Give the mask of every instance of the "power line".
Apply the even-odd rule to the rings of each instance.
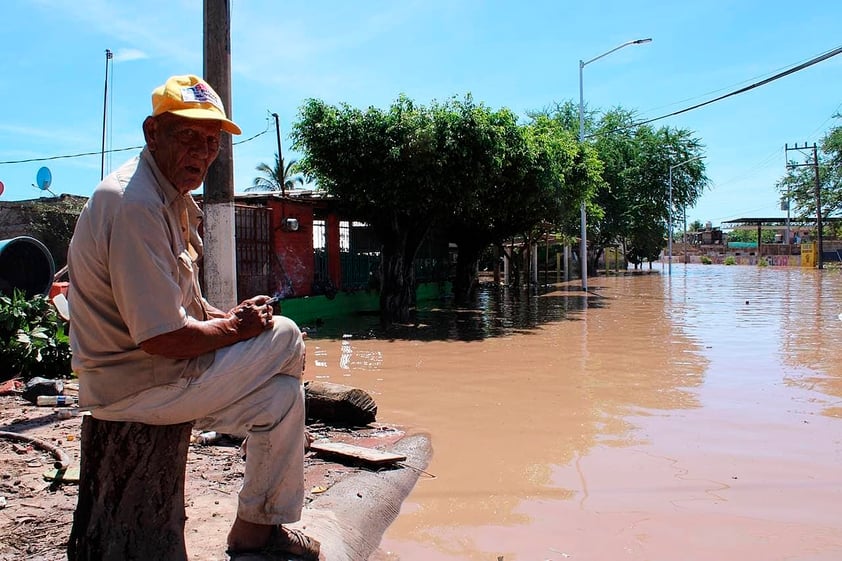
[[[26,159],[20,160],[0,161],[0,165],[26,163],[48,161],[62,159],[74,158],[95,155],[101,155],[103,151],[97,151],[95,152],[87,152],[68,155],[64,155]],[[133,147],[107,150],[105,153],[110,153],[126,151],[139,149],[143,146],[135,146]]]
[[[742,93],[749,91],[804,69],[842,53],[842,45],[832,50],[817,56],[805,62],[787,70],[778,73],[768,78],[707,101],[664,115],[636,123],[634,126],[640,126],[670,117],[685,113]]]
[[[0,165],[5,165],[27,163],[49,161],[53,160],[83,157],[94,155],[102,155],[102,151],[87,152],[72,154],[18,160],[0,161]],[[249,142],[269,132],[268,125],[266,129],[246,139],[232,143],[236,146]],[[142,149],[143,145],[123,148],[106,150],[106,154]]]
[[[686,102],[690,102],[699,99],[703,99],[707,97],[729,89],[735,87],[750,83],[753,81],[761,79],[766,76],[770,76],[791,66],[798,63],[791,64],[777,68],[766,73],[742,80],[734,84],[717,88],[710,91],[672,102],[648,109],[641,113],[650,113],[674,106],[680,106]]]
[[[805,62],[773,75],[766,79],[751,84],[715,98],[686,108],[653,118],[640,121],[631,124],[607,131],[598,131],[590,134],[585,138],[592,138],[598,135],[603,135],[630,129],[691,111],[757,88],[804,69],[842,53],[842,46],[836,48],[821,54]]]

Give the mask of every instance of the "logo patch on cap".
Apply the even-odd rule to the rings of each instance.
[[[203,83],[199,83],[192,86],[180,88],[183,102],[209,103],[213,105],[222,112],[224,113],[224,109],[220,99],[216,96],[214,92],[207,87]]]

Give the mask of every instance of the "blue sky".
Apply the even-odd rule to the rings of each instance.
[[[286,136],[304,100],[313,98],[360,107],[386,107],[402,93],[422,104],[468,93],[491,108],[508,107],[519,115],[570,99],[578,103],[578,61],[595,57],[631,39],[651,37],[652,43],[624,48],[584,67],[584,95],[590,109],[606,109],[617,105],[636,110],[643,119],[657,117],[735,90],[842,45],[842,3],[826,0],[804,3],[771,1],[607,2],[438,0],[285,2],[268,0],[232,0],[232,117],[245,131],[235,142],[265,133],[235,147],[235,191],[241,192],[252,183],[257,163],[272,163],[277,146],[272,111],[280,115],[285,156],[296,157]],[[22,200],[48,195],[32,186],[40,166],[51,169],[53,193],[89,194],[100,179],[106,48],[116,54],[110,72],[107,148],[118,149],[142,145],[141,122],[150,110],[150,91],[172,74],[202,73],[203,2],[199,0],[144,0],[137,3],[97,0],[4,0],[0,6],[4,43],[0,55],[0,162],[95,152],[90,156],[24,163],[0,163],[1,200]],[[831,117],[842,109],[842,54],[744,94],[654,124],[692,129],[706,147],[706,166],[712,184],[694,208],[687,211],[688,220],[719,222],[739,217],[784,216],[774,184],[785,172],[784,144],[817,142],[827,129],[842,122]],[[138,152],[132,150],[106,155],[106,172]]]

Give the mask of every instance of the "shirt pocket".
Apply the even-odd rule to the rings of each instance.
[[[191,316],[196,317],[191,311],[191,307],[196,299],[194,292],[194,264],[187,251],[185,250],[178,255],[177,263],[178,261],[177,279],[182,295],[182,305],[188,312]]]

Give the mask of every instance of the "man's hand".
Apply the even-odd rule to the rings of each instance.
[[[273,326],[273,311],[271,305],[267,303],[269,297],[262,295],[244,301],[231,310],[223,317],[213,317],[205,321],[189,318],[187,325],[177,330],[156,336],[140,343],[140,347],[147,353],[175,359],[188,359],[256,336]]]
[[[271,305],[267,303],[270,297],[264,295],[260,295],[244,301],[230,311],[229,313],[236,321],[236,328],[242,339],[247,339],[259,335],[263,330],[270,329],[273,325],[273,309]]]

